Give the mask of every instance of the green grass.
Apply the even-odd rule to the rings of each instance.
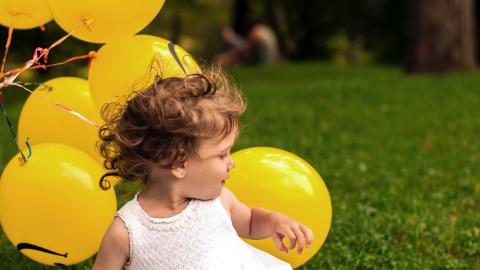
[[[346,67],[317,63],[306,63],[272,67],[235,69],[231,71],[238,84],[245,91],[249,104],[242,122],[246,125],[234,150],[255,146],[272,146],[290,151],[309,161],[321,174],[329,189],[333,206],[333,222],[328,238],[316,256],[300,269],[480,269],[480,137],[480,76],[476,73],[436,76],[411,76],[404,74],[400,68],[384,66],[362,66]],[[0,269],[52,269],[31,261],[16,251],[3,234],[0,234]],[[2,117],[0,139],[0,171],[16,151]],[[23,97],[7,97],[11,117],[16,120],[21,104]],[[67,269],[90,269],[92,260]]]

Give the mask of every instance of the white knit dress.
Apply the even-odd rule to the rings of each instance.
[[[264,269],[273,270],[288,270],[292,269],[290,265],[269,254],[251,246],[239,238],[226,211],[219,198],[209,201],[191,200],[186,208],[181,213],[168,218],[151,218],[140,206],[137,199],[138,192],[133,200],[129,201],[117,212],[117,216],[123,220],[129,233],[130,253],[128,262],[124,267],[129,270],[169,269],[182,270],[211,270],[216,269],[237,270],[260,270]]]

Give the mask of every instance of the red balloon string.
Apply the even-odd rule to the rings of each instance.
[[[78,28],[74,30],[62,37],[47,48],[43,48],[37,47],[34,52],[32,58],[25,63],[22,67],[17,68],[4,72],[5,63],[9,48],[11,43],[11,39],[13,31],[13,26],[9,26],[9,31],[5,48],[5,52],[2,63],[0,74],[0,79],[4,79],[0,84],[0,103],[4,115],[8,123],[21,156],[20,161],[25,164],[32,154],[30,146],[27,138],[26,143],[29,153],[27,157],[23,154],[18,143],[18,140],[10,120],[7,115],[6,109],[3,96],[2,89],[8,86],[14,86],[19,87],[34,95],[35,97],[43,99],[67,112],[72,114],[91,125],[99,129],[100,125],[91,120],[79,113],[61,104],[55,102],[45,97],[40,95],[18,83],[14,81],[21,73],[29,69],[36,69],[40,68],[45,69],[49,67],[61,65],[68,63],[75,60],[89,58],[89,66],[95,54],[93,51],[86,55],[72,57],[62,62],[49,65],[47,65],[49,51],[57,46],[71,36],[74,31],[81,27],[89,27],[93,20],[88,21],[82,21]],[[45,29],[42,24],[41,28],[43,32]]]
[[[47,48],[37,47],[34,52],[32,59],[26,62],[23,67],[22,67],[0,74],[0,78],[5,78],[4,80],[0,85],[0,89],[6,86],[10,83],[14,81],[19,74],[35,65],[39,65],[39,67],[44,67],[48,61],[48,55],[51,49],[52,49],[60,44],[73,34],[73,32],[79,28],[73,30],[69,33],[62,37]],[[38,63],[43,59],[44,64]],[[10,77],[6,78],[7,76],[11,75]],[[84,25],[80,24],[79,27]]]
[[[38,94],[31,90],[25,87],[20,84],[14,82],[10,84],[10,85],[19,87],[25,90],[35,96],[39,98],[41,98],[65,111],[74,115],[91,125],[97,128],[101,127],[100,126],[99,124],[91,120],[79,113],[73,110],[68,107],[53,101],[43,96]]]
[[[7,41],[5,47],[5,51],[1,67],[0,74],[4,72],[5,64],[6,64],[6,60],[9,50],[9,46],[10,48],[13,32],[14,26],[14,21],[12,18],[12,22],[10,24],[8,32]],[[35,17],[30,14],[18,12],[13,13],[11,12],[12,17],[19,16],[17,15],[27,16],[31,18],[32,20],[37,21],[38,21]],[[41,31],[45,31],[46,30],[43,24],[39,24],[39,29],[40,27]]]
[[[7,41],[5,47],[5,51],[1,67],[0,73],[3,73],[6,61],[7,56],[11,42],[13,31],[13,27],[14,26],[10,25],[8,33]]]
[[[95,56],[95,52],[90,52],[89,54],[78,56],[72,57],[62,62],[52,64],[48,65],[38,64],[34,66],[33,66],[29,69],[37,69],[39,68],[46,69],[50,67],[57,66],[69,63],[70,62],[81,59],[89,59],[88,63],[88,67],[89,66]]]
[[[86,55],[76,56],[68,59],[62,62],[49,65],[47,65],[48,59],[48,55],[51,49],[57,46],[70,37],[75,30],[72,30],[71,32],[62,37],[47,48],[43,48],[39,47],[35,49],[32,59],[28,60],[22,67],[11,70],[0,74],[0,79],[3,78],[4,79],[0,84],[0,90],[5,87],[12,85],[12,86],[16,86],[21,88],[38,97],[41,97],[45,99],[49,102],[74,115],[91,125],[98,128],[101,126],[79,113],[63,105],[50,100],[42,96],[36,95],[34,92],[18,83],[13,82],[18,76],[18,75],[26,70],[31,69],[36,69],[41,68],[45,69],[49,67],[56,66],[68,63],[75,60],[89,58],[89,64],[94,57],[94,52],[90,52],[90,53]],[[89,25],[91,22],[87,25],[83,21],[80,26],[84,27]],[[43,60],[43,63],[40,62]]]

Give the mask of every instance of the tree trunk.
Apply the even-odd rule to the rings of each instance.
[[[408,54],[408,61],[407,70],[410,72],[448,72],[475,68],[475,39],[474,0],[410,0],[410,16]]]

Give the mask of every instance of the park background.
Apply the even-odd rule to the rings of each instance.
[[[234,150],[255,146],[269,146],[281,148],[299,155],[313,165],[322,176],[330,192],[333,209],[333,220],[328,238],[317,255],[299,269],[480,269],[480,171],[479,167],[480,101],[480,78],[477,70],[480,26],[480,7],[472,0],[433,0],[389,1],[385,0],[287,1],[260,0],[252,2],[252,13],[276,32],[283,58],[278,64],[238,66],[227,69],[245,93],[249,103],[243,122],[246,126]],[[207,0],[168,0],[155,20],[140,32],[166,38],[182,46],[202,63],[208,64],[216,53],[222,51],[221,29],[232,23],[233,1]],[[6,70],[20,66],[29,59],[36,47],[46,47],[65,34],[53,21],[45,25],[46,32],[39,29],[14,31]],[[77,61],[59,67],[25,72],[19,81],[42,81],[61,76],[87,77],[87,62]],[[51,269],[22,256],[2,233],[0,237],[0,269]],[[50,52],[49,60],[53,63],[98,49],[100,45],[83,42],[72,37]],[[5,121],[0,116],[0,172],[17,151]],[[8,88],[3,91],[9,114],[15,126],[22,106],[28,95],[20,89]],[[90,269],[93,259],[66,269]],[[8,29],[3,26],[0,30],[0,41],[5,43]]]

